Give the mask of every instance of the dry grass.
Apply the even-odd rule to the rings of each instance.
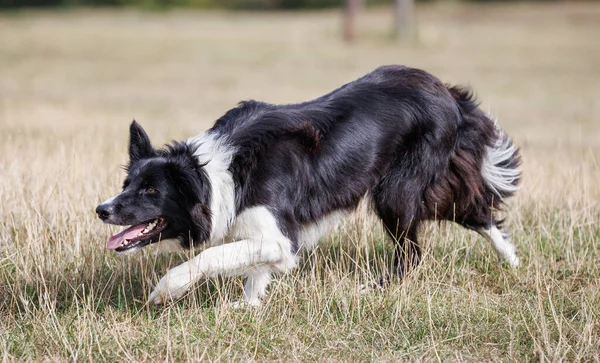
[[[392,14],[384,9],[371,12],[361,19],[361,40],[351,47],[338,42],[338,13],[236,14],[180,12],[160,13],[92,11],[0,14],[0,357],[4,360],[339,360],[506,360],[581,361],[600,360],[600,183],[600,6],[592,4],[508,6],[427,6],[419,8],[419,42],[398,46],[386,34]],[[308,100],[385,63],[401,63],[425,68],[448,82],[473,84],[487,107],[492,105],[503,125],[522,147],[524,159],[523,191],[510,204],[509,222],[524,265],[515,272],[497,264],[493,251],[481,238],[452,225],[430,226],[424,231],[425,261],[405,283],[360,296],[356,287],[379,273],[387,262],[381,229],[362,216],[354,216],[292,274],[275,280],[265,307],[250,311],[231,310],[226,303],[241,295],[239,279],[206,282],[182,301],[165,309],[146,308],[143,303],[158,277],[185,256],[158,256],[150,249],[134,257],[118,257],[104,249],[109,229],[94,218],[94,205],[118,191],[126,155],[127,125],[134,116],[146,127],[157,143],[190,136],[202,129],[241,99],[253,98],[276,102]]]

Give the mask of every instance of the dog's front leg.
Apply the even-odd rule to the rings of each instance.
[[[282,241],[263,239],[248,239],[209,248],[201,253],[193,259],[170,270],[159,282],[154,291],[150,294],[148,303],[161,304],[171,299],[176,299],[182,296],[192,284],[202,277],[232,276],[241,275],[256,267],[266,267],[281,271],[289,269],[295,266],[295,258],[290,254],[288,241]]]

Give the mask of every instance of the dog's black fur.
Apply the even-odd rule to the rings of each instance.
[[[315,100],[298,104],[276,105],[253,101],[242,102],[219,119],[207,133],[225,138],[234,152],[228,168],[235,185],[235,215],[253,206],[266,206],[275,217],[281,230],[290,241],[293,254],[300,249],[299,235],[303,227],[335,211],[352,209],[367,195],[390,235],[398,243],[397,268],[404,270],[403,256],[406,251],[410,257],[409,264],[418,263],[421,254],[416,233],[422,221],[445,220],[454,221],[470,229],[479,230],[500,224],[493,214],[515,190],[490,187],[481,173],[487,149],[493,149],[500,138],[507,138],[481,110],[468,89],[446,85],[425,71],[401,66],[384,66],[367,75]],[[213,217],[210,202],[217,185],[212,185],[203,165],[198,163],[194,145],[189,143],[177,143],[162,150],[154,149],[144,131],[135,122],[131,125],[130,162],[122,194],[111,201],[109,213],[98,214],[109,224],[136,224],[161,216],[168,222],[163,233],[142,242],[140,246],[166,238],[178,238],[185,247],[209,241]],[[520,158],[516,150],[496,167],[517,169]],[[518,177],[507,181],[515,187],[519,181]],[[159,192],[146,193],[148,186]]]

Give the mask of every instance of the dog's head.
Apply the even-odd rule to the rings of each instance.
[[[97,216],[104,222],[110,224],[131,226],[109,238],[108,249],[120,252],[132,252],[140,249],[149,244],[167,240],[175,240],[185,248],[190,247],[193,242],[204,242],[210,237],[211,219],[209,205],[211,198],[211,189],[209,180],[194,156],[192,147],[184,143],[177,143],[160,150],[154,149],[146,133],[139,124],[133,121],[130,127],[129,162],[122,192],[99,205],[96,209]]]

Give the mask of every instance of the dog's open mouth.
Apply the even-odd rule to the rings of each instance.
[[[167,224],[164,218],[159,217],[154,220],[132,226],[110,237],[107,247],[108,249],[120,252],[136,247],[142,247],[150,243],[152,237],[157,235],[166,228]]]

